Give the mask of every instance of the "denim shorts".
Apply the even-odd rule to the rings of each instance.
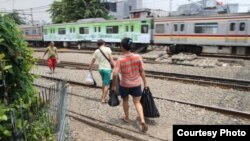
[[[122,98],[126,98],[129,94],[134,97],[138,97],[142,96],[142,94],[141,85],[139,86],[129,88],[121,86],[120,85],[119,91]]]
[[[105,86],[109,86],[110,84],[110,79],[112,70],[106,69],[99,69],[99,72],[102,78],[103,84]]]

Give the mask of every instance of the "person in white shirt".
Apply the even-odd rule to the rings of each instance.
[[[91,63],[89,67],[89,70],[92,71],[93,64],[94,64],[96,60],[99,66],[99,70],[98,68],[100,75],[101,75],[103,84],[102,85],[102,93],[101,102],[103,103],[107,103],[107,99],[106,98],[108,93],[110,82],[111,75],[112,71],[112,67],[110,66],[113,66],[114,62],[112,55],[112,52],[110,48],[106,47],[105,46],[105,42],[101,39],[97,41],[97,44],[99,48],[94,52],[93,57]]]

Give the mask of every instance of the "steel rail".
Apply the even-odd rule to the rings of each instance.
[[[250,113],[248,112],[231,109],[229,109],[218,107],[212,106],[201,104],[189,102],[178,100],[173,99],[165,98],[154,96],[153,97],[153,98],[167,101],[175,103],[178,103],[192,106],[194,107],[203,108],[207,110],[216,112],[228,115],[233,115],[239,117],[247,118],[250,119]],[[94,86],[83,84],[85,83],[77,82],[69,80],[68,83],[71,84],[83,86],[88,87],[96,88],[101,89],[101,86]],[[62,79],[58,78],[54,78],[50,76],[40,76],[47,79],[53,79],[57,81],[65,81]],[[82,97],[82,95],[70,93],[73,95]],[[40,86],[38,85],[36,84],[36,86]]]
[[[135,131],[133,130],[132,132],[137,135],[133,135],[129,133],[127,133],[132,131],[128,129],[111,123],[105,122],[105,121],[94,118],[88,115],[80,114],[74,111],[67,109],[68,113],[67,112],[67,116],[74,118],[74,119],[87,124],[91,126],[115,135],[132,140],[142,141],[146,141],[143,136],[147,135],[146,136],[154,140],[165,141],[165,140],[151,135],[142,133],[143,132]],[[77,94],[70,92],[69,95],[77,96],[78,97],[82,97],[86,99],[90,99],[88,97]],[[49,87],[37,84],[32,84],[35,86],[41,88],[49,88]],[[125,130],[126,132],[118,131],[117,129]],[[101,86],[96,88],[100,88],[101,90]],[[60,79],[56,79],[54,80],[58,80]],[[83,86],[85,86],[84,84]],[[102,125],[103,124],[105,125]]]
[[[219,86],[223,88],[231,88],[239,90],[248,91],[250,91],[250,81],[246,80],[234,79],[217,77],[203,76],[194,75],[186,74],[175,73],[161,72],[155,71],[145,70],[146,74],[146,76],[161,79],[165,79],[169,80],[185,82],[198,84],[201,85]],[[79,69],[83,69],[88,70],[88,68],[89,64],[79,63],[63,61],[61,61],[57,66],[59,67]],[[46,60],[39,59],[37,63],[39,65],[47,65],[47,64]],[[95,64],[94,69],[97,70],[97,66]]]

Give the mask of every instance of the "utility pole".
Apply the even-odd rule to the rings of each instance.
[[[171,16],[172,8],[172,0],[169,0],[169,16]]]
[[[34,24],[33,17],[33,8],[30,8],[31,14],[31,20],[32,26]]]
[[[12,10],[14,14],[14,4],[15,0],[12,0]]]

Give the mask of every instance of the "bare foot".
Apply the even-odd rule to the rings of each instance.
[[[128,118],[124,117],[122,117],[121,120],[126,123],[129,124],[130,122],[130,120]]]

